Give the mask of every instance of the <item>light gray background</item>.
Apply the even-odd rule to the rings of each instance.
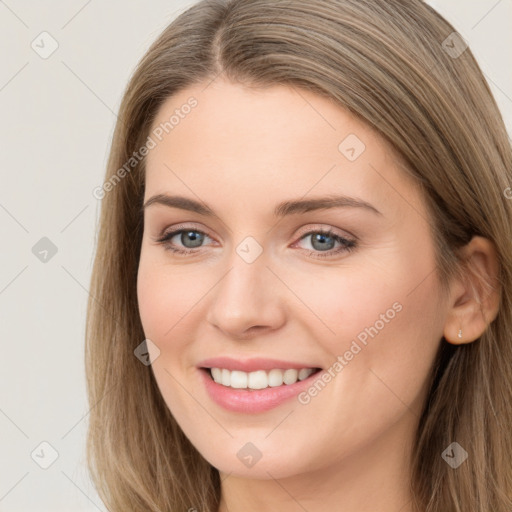
[[[65,1],[39,2],[0,0],[1,64],[0,68],[1,148],[0,230],[2,263],[0,267],[0,334],[2,346],[0,361],[0,511],[106,511],[92,487],[85,468],[84,445],[88,417],[83,358],[85,313],[100,202],[92,196],[92,190],[102,183],[116,115],[123,90],[137,62],[165,26],[194,1]],[[512,29],[512,0],[442,0],[429,2],[451,21],[475,53],[502,111],[510,135],[512,131]],[[58,42],[58,48],[47,60],[40,57],[30,45],[45,30]],[[58,252],[44,264],[32,253],[32,248],[42,237],[50,238]],[[58,452],[58,457],[48,469],[42,469],[30,456],[39,461],[50,460],[50,449],[38,446],[45,440]]]

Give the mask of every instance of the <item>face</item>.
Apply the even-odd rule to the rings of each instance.
[[[309,92],[281,86],[255,90],[218,80],[186,89],[165,102],[153,124],[153,130],[180,110],[179,120],[147,155],[144,228],[137,287],[141,320],[153,360],[152,370],[164,400],[189,440],[219,471],[258,478],[281,478],[328,468],[412,434],[426,394],[425,383],[443,332],[445,302],[435,272],[434,248],[423,197],[385,140],[334,102]],[[213,382],[209,367],[215,367],[220,383]],[[193,108],[183,108],[192,96],[197,102]],[[315,373],[293,371],[300,368],[321,369]]]

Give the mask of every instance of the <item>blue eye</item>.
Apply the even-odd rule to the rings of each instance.
[[[355,240],[351,240],[340,236],[329,230],[326,231],[322,230],[315,230],[307,233],[300,238],[303,240],[310,236],[311,246],[316,250],[308,252],[310,256],[324,258],[335,255],[343,251],[349,252],[355,248],[356,244]],[[333,249],[336,243],[341,244],[337,249]]]
[[[311,237],[311,244],[313,250],[307,249],[308,255],[317,258],[322,258],[331,257],[344,251],[348,252],[354,250],[357,244],[355,240],[345,238],[340,236],[329,230],[314,230],[303,235],[300,239],[301,240]],[[205,232],[195,229],[179,229],[162,235],[162,236],[155,241],[164,245],[165,249],[177,254],[187,255],[200,252],[203,247],[202,245],[206,238],[210,238]],[[171,240],[179,235],[178,241],[182,244],[182,248],[171,242]],[[337,242],[340,246],[333,248]]]
[[[187,254],[191,252],[197,252],[193,250],[199,248],[201,244],[208,235],[201,231],[193,229],[181,229],[165,234],[156,241],[162,243],[165,247],[173,252],[183,254]],[[179,238],[180,242],[185,246],[185,250],[176,247],[170,243],[173,238],[178,235],[182,235]]]

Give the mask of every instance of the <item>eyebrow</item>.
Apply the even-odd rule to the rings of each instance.
[[[274,217],[283,217],[295,214],[306,213],[312,211],[346,207],[355,208],[361,208],[371,212],[377,215],[384,216],[381,212],[371,204],[363,200],[347,196],[339,195],[330,195],[326,196],[308,199],[290,200],[279,203],[274,210]],[[188,198],[181,196],[172,196],[164,194],[158,194],[153,196],[145,202],[141,209],[142,214],[150,205],[158,204],[173,208],[181,209],[194,212],[207,217],[216,217],[214,210],[204,203]]]

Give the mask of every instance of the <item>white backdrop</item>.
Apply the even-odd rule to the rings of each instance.
[[[93,189],[102,183],[112,131],[123,90],[138,60],[171,19],[195,2],[174,0],[135,1],[50,0],[44,3],[25,0],[0,0],[0,109],[1,172],[0,207],[1,263],[0,270],[0,450],[0,512],[87,511],[107,510],[93,489],[85,468],[84,441],[88,415],[86,400],[83,356],[85,312],[94,247],[95,230],[100,203],[92,195]],[[512,30],[512,0],[441,0],[429,2],[452,22],[476,55],[502,111],[510,135],[512,131]]]

